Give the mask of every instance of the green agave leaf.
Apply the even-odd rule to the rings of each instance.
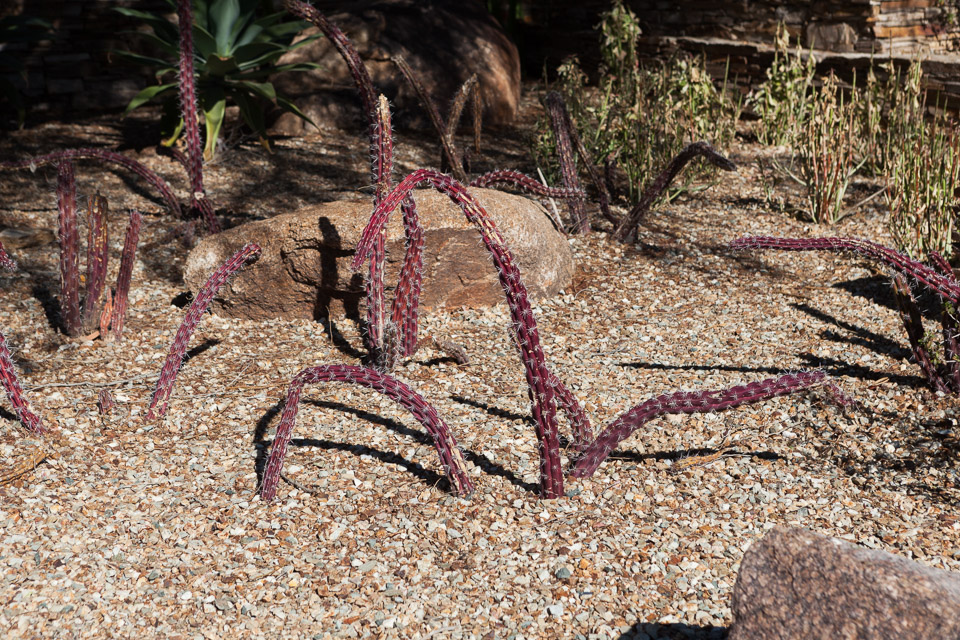
[[[263,105],[257,100],[252,98],[247,94],[240,91],[233,90],[229,92],[232,99],[238,105],[241,116],[245,123],[263,140],[266,135]]]
[[[208,92],[201,100],[205,123],[206,135],[204,154],[204,159],[208,161],[213,159],[216,149],[216,145],[225,116],[226,100],[224,92],[218,88]]]
[[[168,84],[156,85],[148,87],[139,92],[128,104],[123,114],[124,118],[133,110],[153,99],[164,92],[176,89],[178,83],[166,83]]]
[[[260,42],[254,42],[237,47],[234,52],[234,56],[237,60],[239,65],[242,66],[257,63],[261,59],[269,55],[273,55],[279,51],[280,56],[284,51],[283,47],[274,43]]]
[[[276,98],[276,92],[274,86],[268,82],[259,83],[250,81],[241,81],[239,82],[231,83],[232,87],[245,89],[248,94],[255,94],[270,101],[274,101]]]
[[[317,125],[299,109],[296,105],[286,98],[281,97],[277,97],[276,104],[284,111],[292,113],[307,122],[316,127]]]
[[[206,62],[205,66],[207,71],[211,74],[218,77],[223,78],[230,76],[240,70],[236,59],[232,56],[222,57],[217,54],[213,54]]]
[[[240,6],[238,0],[217,0],[210,7],[208,13],[216,42],[216,53],[222,56],[232,55],[232,46],[234,38],[234,30],[240,17]]]
[[[195,24],[193,30],[195,52],[201,59],[205,60],[217,52],[217,44],[213,35],[203,27]]]
[[[171,135],[161,141],[162,146],[172,147],[180,136],[185,126],[185,122],[182,117],[177,119]]]
[[[234,42],[235,50],[243,46],[257,41],[260,36],[263,32],[263,28],[258,23],[254,23],[247,26],[238,36],[234,38]]]

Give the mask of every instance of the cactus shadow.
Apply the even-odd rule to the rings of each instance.
[[[865,347],[878,354],[905,360],[909,358],[910,352],[902,346],[899,342],[860,326],[839,319],[827,313],[803,303],[791,303],[791,307],[808,315],[826,324],[830,324],[843,330],[853,335],[845,336],[830,330],[821,330],[821,336],[832,341]]]
[[[490,415],[499,418],[512,421],[518,421],[530,424],[535,424],[532,416],[517,413],[499,408],[486,403],[458,395],[451,395],[450,398],[458,403],[481,409]]]
[[[320,439],[302,438],[291,438],[291,446],[312,446],[324,450],[335,450],[349,452],[357,456],[367,455],[386,463],[396,464],[430,486],[437,486],[446,491],[451,491],[446,477],[392,452],[386,452],[363,445],[343,443]],[[300,403],[353,415],[364,421],[382,426],[400,435],[407,436],[420,445],[434,449],[433,440],[427,433],[410,428],[392,419],[338,402],[306,399]],[[254,445],[257,449],[255,469],[260,487],[272,440],[265,440],[271,422],[282,410],[285,400],[280,400],[259,419],[254,434]],[[502,477],[524,491],[534,492],[538,489],[536,484],[525,482],[507,469],[495,463],[485,456],[460,447],[463,456],[487,474]]]
[[[665,624],[655,623],[638,622],[625,632],[620,635],[617,640],[634,640],[640,638],[654,640],[725,640],[728,636],[729,628],[710,625],[701,626],[691,625],[683,623],[669,623]]]

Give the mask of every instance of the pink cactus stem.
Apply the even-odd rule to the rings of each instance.
[[[86,278],[86,288],[82,316],[82,322],[85,330],[89,330],[92,324],[98,320],[102,304],[102,298],[106,281],[108,256],[108,233],[106,224],[108,205],[106,198],[98,193],[90,199],[88,209],[88,224]]]
[[[955,278],[946,276],[923,264],[890,248],[864,239],[835,237],[802,239],[757,236],[740,238],[730,243],[730,248],[736,250],[758,249],[792,251],[829,251],[839,253],[853,253],[876,260],[911,278],[947,299],[956,306],[960,305],[960,285]]]
[[[187,151],[186,156],[186,167],[189,178],[191,191],[191,201],[202,197],[205,192],[203,182],[203,148],[200,138],[195,85],[192,0],[177,0],[176,10],[178,18],[179,42],[179,71],[178,78],[179,92]]]
[[[728,159],[720,154],[708,143],[702,141],[692,143],[686,146],[653,181],[644,192],[639,201],[621,222],[614,233],[614,237],[621,242],[633,242],[636,238],[637,226],[641,220],[660,195],[664,192],[676,176],[690,161],[699,156],[704,157],[707,161],[725,171],[737,171],[736,165]]]
[[[537,196],[560,199],[583,199],[586,193],[578,189],[554,188],[545,186],[533,178],[518,171],[510,170],[497,170],[481,175],[470,182],[469,187],[489,188],[499,185],[506,185],[527,191]]]
[[[372,389],[390,398],[405,408],[425,427],[432,438],[442,466],[449,480],[453,493],[463,497],[470,496],[474,488],[466,472],[466,466],[456,441],[445,422],[439,417],[435,409],[410,387],[390,376],[372,369],[351,365],[328,365],[304,369],[291,381],[284,408],[264,474],[261,496],[264,501],[270,501],[275,498],[284,459],[297,416],[299,399],[304,385],[322,382],[346,382]]]
[[[121,257],[121,262],[116,283],[116,289],[112,304],[111,318],[110,322],[114,337],[119,340],[122,336],[129,293],[142,219],[140,212],[133,210],[130,214]]]
[[[4,335],[0,332],[0,383],[3,387],[9,399],[20,422],[27,430],[36,434],[43,434],[45,430],[42,420],[37,414],[33,413],[18,380],[9,348]]]
[[[946,393],[948,389],[936,366],[932,362],[924,344],[924,331],[921,312],[905,276],[900,273],[895,273],[892,281],[894,296],[902,322],[906,330],[914,357],[928,381],[935,390]]]
[[[593,439],[593,433],[591,423],[579,402],[573,394],[552,371],[549,375],[549,383],[554,389],[557,404],[564,412],[571,424],[573,433],[573,446],[575,450],[584,450]]]
[[[566,109],[562,98],[558,92],[549,92],[545,97],[544,102],[552,127],[556,142],[562,178],[565,187],[571,190],[582,191],[577,173],[577,169],[571,145],[571,135],[568,128],[569,118],[566,114]],[[590,233],[590,226],[583,199],[571,199],[568,205],[573,224],[578,233]]]
[[[49,164],[56,164],[64,160],[87,159],[101,160],[118,164],[132,171],[153,185],[161,195],[172,212],[178,217],[182,217],[182,211],[179,203],[172,189],[168,183],[152,171],[140,163],[121,154],[104,149],[92,148],[80,148],[63,150],[25,160],[11,161],[0,161],[0,169],[17,169],[28,168],[33,170],[38,166]]]
[[[261,250],[258,245],[250,243],[239,250],[213,273],[201,289],[190,306],[176,334],[168,355],[162,368],[149,407],[146,419],[151,420],[161,417],[166,413],[168,400],[181,365],[190,339],[200,322],[204,313],[216,294],[229,278],[249,260],[259,257]]]
[[[99,391],[98,396],[98,411],[100,415],[105,415],[111,412],[116,405],[114,397],[109,389],[104,388]]]
[[[421,184],[427,184],[446,195],[461,208],[468,220],[478,227],[484,244],[491,253],[511,314],[513,326],[525,371],[541,458],[540,481],[541,496],[548,499],[563,496],[563,477],[560,461],[554,390],[548,381],[549,375],[530,303],[517,266],[499,231],[487,212],[460,183],[448,176],[432,170],[420,169],[410,174],[377,205],[357,247],[352,266],[356,270],[373,254],[376,239],[386,225],[389,215],[414,188]]]
[[[7,270],[12,272],[18,270],[18,266],[16,262],[12,259],[6,251],[0,242],[0,267]]]
[[[57,192],[58,208],[58,241],[60,249],[59,265],[60,275],[60,302],[61,318],[65,332],[72,337],[80,334],[82,327],[79,298],[79,235],[76,211],[76,189],[73,163],[65,159],[58,166]]]
[[[403,357],[410,357],[416,352],[418,341],[419,302],[422,286],[424,233],[417,214],[416,204],[412,194],[408,194],[401,205],[406,241],[406,250],[391,308],[391,322],[398,328],[401,350]]]
[[[823,382],[826,376],[821,370],[786,375],[718,391],[692,392],[676,392],[658,396],[636,406],[625,413],[607,427],[583,452],[570,473],[572,477],[582,478],[591,476],[605,459],[627,438],[647,422],[659,416],[668,414],[714,412],[762,401],[802,390]]]

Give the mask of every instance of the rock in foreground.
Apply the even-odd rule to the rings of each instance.
[[[264,252],[257,262],[241,271],[221,290],[212,307],[216,314],[253,319],[315,319],[344,316],[359,318],[363,295],[363,274],[350,272],[349,264],[362,231],[373,210],[370,199],[324,203],[265,220],[251,222],[203,239],[188,255],[184,280],[195,294],[218,265],[247,242],[257,242]],[[424,274],[421,309],[491,306],[505,301],[489,254],[482,244],[478,231],[446,196],[433,190],[415,190],[414,195],[424,232]],[[541,205],[524,197],[486,189],[470,189],[497,224],[520,268],[527,288],[534,298],[551,297],[571,284],[574,267],[572,252],[565,238],[553,227]],[[388,305],[404,255],[404,237],[399,207],[391,216],[387,232],[386,297]]]
[[[924,638],[960,639],[960,575],[926,567],[890,553],[869,549],[795,528],[779,527],[768,533],[745,553],[733,592],[732,611],[734,619],[730,640],[860,640]]]

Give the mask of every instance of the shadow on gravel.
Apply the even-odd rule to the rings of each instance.
[[[383,462],[397,464],[429,486],[437,486],[445,491],[450,491],[447,478],[395,453],[382,451],[363,445],[358,445],[315,439],[293,437],[290,442],[293,447],[310,446],[325,450],[336,450],[349,452],[357,456],[367,455]],[[394,420],[337,402],[316,400],[301,400],[301,403],[354,415],[361,420],[382,426],[400,435],[407,436],[419,444],[434,450],[432,438],[424,432],[412,429]],[[258,479],[258,487],[262,484],[264,471],[272,442],[265,439],[271,422],[282,410],[284,403],[282,399],[267,411],[258,422],[254,434],[254,446],[258,449],[254,468]],[[484,474],[503,477],[524,492],[537,492],[538,486],[523,480],[512,472],[482,455],[461,447],[464,458],[480,468]]]
[[[670,623],[666,624],[650,623],[636,623],[630,630],[619,636],[618,640],[724,640],[728,635],[728,627],[704,626],[695,626],[682,623]]]
[[[905,360],[909,358],[910,352],[895,340],[869,330],[836,318],[829,314],[802,303],[791,303],[792,307],[824,323],[832,325],[851,333],[854,337],[841,335],[835,332],[823,329],[820,334],[824,338],[836,342],[844,343],[866,347],[878,354]]]

